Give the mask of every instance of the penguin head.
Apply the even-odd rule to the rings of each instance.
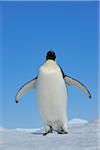
[[[46,60],[49,60],[50,59],[55,61],[56,57],[55,52],[51,50],[49,51],[48,51],[46,56]]]

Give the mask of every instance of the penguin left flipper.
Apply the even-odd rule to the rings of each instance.
[[[15,97],[16,103],[18,103],[22,95],[26,93],[26,92],[32,88],[35,88],[35,85],[37,77],[35,77],[35,78],[23,85],[19,90],[16,95],[16,99]]]
[[[81,89],[90,99],[91,97],[91,95],[88,89],[79,81],[70,77],[66,75],[65,74],[64,79],[65,83],[71,85],[76,86],[76,87]]]

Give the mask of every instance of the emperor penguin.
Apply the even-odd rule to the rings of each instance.
[[[45,135],[54,131],[58,132],[60,134],[67,134],[68,132],[68,128],[67,109],[67,102],[68,96],[67,87],[68,85],[72,85],[80,89],[90,98],[91,98],[91,95],[88,89],[79,81],[65,74],[61,67],[56,63],[56,55],[54,51],[51,50],[47,52],[46,59],[43,65],[39,68],[38,75],[33,79],[22,86],[19,90],[16,95],[16,103],[18,103],[22,95],[32,88],[35,88],[38,102],[39,109],[41,117],[44,123],[45,129],[45,133],[42,135]]]

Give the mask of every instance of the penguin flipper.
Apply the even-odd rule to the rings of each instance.
[[[66,75],[65,74],[64,80],[66,84],[72,85],[76,87],[81,89],[90,99],[91,97],[91,95],[88,89],[79,81],[70,77]]]
[[[17,93],[16,96],[15,101],[16,99],[16,103],[18,103],[22,95],[23,95],[29,90],[32,88],[35,88],[35,85],[37,77],[33,79],[22,86]]]

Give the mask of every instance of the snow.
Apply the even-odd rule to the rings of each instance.
[[[43,128],[39,128],[31,129],[19,128],[14,129],[17,131],[28,132],[41,132],[39,131],[44,129]]]
[[[86,120],[74,118],[75,119],[70,120],[68,124],[69,124],[70,128],[72,126],[78,126],[83,125],[89,122]]]
[[[89,123],[87,121],[80,119],[74,119],[69,122],[69,133],[66,135],[58,135],[55,131],[53,134],[49,134],[46,136],[44,136],[42,135],[44,131],[43,128],[37,129],[23,129],[19,128],[15,129],[8,129],[0,128],[0,150],[56,150],[54,149],[61,150],[99,150],[100,148],[99,139],[100,141],[100,127],[99,129],[100,123],[100,119],[97,119]],[[77,124],[79,126],[76,126],[76,122]]]
[[[84,124],[89,122],[87,120],[79,119],[75,119],[77,118],[71,120],[70,119],[69,124]]]

